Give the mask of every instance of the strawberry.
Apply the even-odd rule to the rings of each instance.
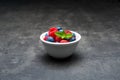
[[[56,42],[60,42],[61,40],[61,38],[56,36],[55,39]]]
[[[60,43],[67,43],[69,41],[65,40],[61,40]]]

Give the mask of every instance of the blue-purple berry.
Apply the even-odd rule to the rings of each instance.
[[[49,36],[47,32],[45,35],[45,36]]]
[[[57,26],[58,31],[61,30],[63,29],[59,26]]]
[[[63,32],[62,28],[60,31],[59,29],[59,32]]]
[[[70,40],[70,42],[75,41],[77,39],[74,37],[73,36]]]
[[[47,41],[54,42],[55,41],[53,37],[49,36],[47,39]]]
[[[72,33],[72,36],[75,37],[75,33]]]

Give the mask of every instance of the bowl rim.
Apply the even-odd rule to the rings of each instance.
[[[53,45],[62,45],[73,44],[79,41],[80,41],[81,37],[81,36],[78,32],[74,31],[70,31],[74,33],[75,33],[76,37],[76,40],[71,42],[63,43],[57,43],[45,41],[43,38],[46,33],[48,33],[48,31],[44,32],[40,35],[40,40],[45,43]]]

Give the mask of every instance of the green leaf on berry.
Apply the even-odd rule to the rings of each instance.
[[[64,31],[62,32],[57,31],[55,34],[57,36],[63,39],[64,37],[65,39],[65,32]]]
[[[58,31],[54,34],[57,36],[63,39],[70,39],[72,36],[72,34],[66,34],[63,30],[62,32]]]
[[[68,39],[70,39],[72,36],[72,34],[66,34],[65,38]]]

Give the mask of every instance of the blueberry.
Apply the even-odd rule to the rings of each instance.
[[[47,39],[47,41],[54,42],[54,38],[49,36]]]
[[[75,37],[75,33],[72,33],[72,36]]]
[[[73,37],[70,39],[70,42],[73,41],[77,40],[75,39],[77,38]]]
[[[59,26],[57,26],[58,31],[59,30],[61,30],[63,29]]]
[[[49,36],[47,32],[45,35],[45,36]]]
[[[62,28],[61,30],[58,31],[63,32]]]

